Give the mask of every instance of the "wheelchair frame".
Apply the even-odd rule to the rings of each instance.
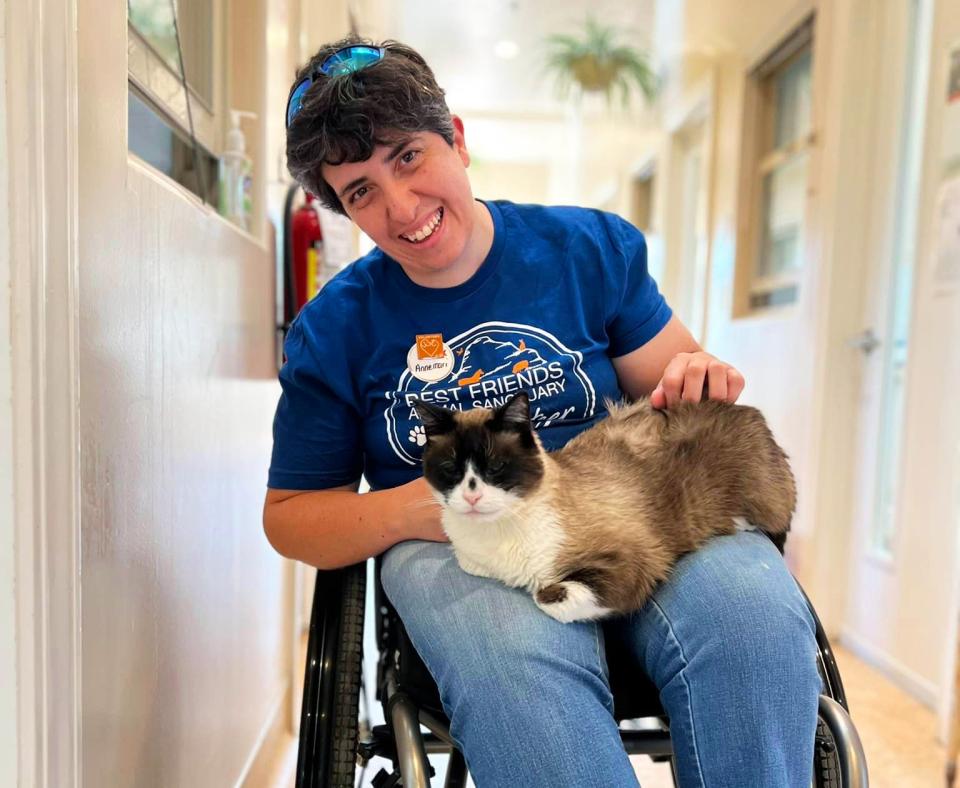
[[[318,571],[313,601],[306,662],[296,784],[298,788],[339,788],[354,785],[343,776],[337,785],[331,778],[339,757],[340,773],[346,775],[349,752],[337,752],[335,739],[341,730],[356,729],[358,708],[337,708],[338,686],[350,687],[362,672],[362,611],[358,629],[356,610],[344,610],[345,593],[358,594],[363,605],[366,563],[331,571]],[[369,739],[357,743],[356,759],[365,765],[374,756],[386,757],[394,764],[392,773],[381,772],[373,783],[379,788],[401,785],[411,788],[429,788],[432,773],[427,754],[448,753],[445,788],[466,786],[467,770],[465,761],[451,738],[435,686],[417,685],[403,669],[408,662],[421,662],[401,627],[393,626],[399,620],[379,585],[379,559],[376,565],[375,601],[378,650],[377,700],[382,702],[386,724],[374,728]],[[862,744],[850,718],[848,704],[832,648],[814,608],[801,588],[816,627],[817,661],[825,691],[820,696],[817,738],[817,762],[825,758],[836,764],[837,775],[814,775],[814,785],[835,785],[844,788],[866,788],[869,779]],[[645,754],[658,761],[669,760],[673,769],[672,748],[668,729],[621,730],[620,734],[627,754]],[[352,653],[344,653],[345,641],[352,645]],[[347,692],[356,700],[356,686]],[[430,732],[422,735],[421,726]]]

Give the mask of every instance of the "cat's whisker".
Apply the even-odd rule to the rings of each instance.
[[[418,509],[425,508],[432,505],[437,505],[438,503],[436,499],[432,497],[427,497],[429,498],[417,499],[406,504],[407,507],[413,509]]]

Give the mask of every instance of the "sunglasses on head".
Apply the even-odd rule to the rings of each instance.
[[[365,45],[354,45],[340,49],[329,56],[306,77],[296,85],[289,99],[286,114],[286,122],[287,128],[302,107],[303,98],[318,76],[323,75],[330,78],[358,71],[383,59],[386,53],[385,48]]]

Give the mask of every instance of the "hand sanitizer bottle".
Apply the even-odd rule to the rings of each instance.
[[[251,203],[252,161],[245,151],[245,137],[240,126],[241,117],[256,118],[255,113],[232,109],[230,112],[231,126],[227,134],[225,150],[220,158],[219,169],[219,210],[222,215],[242,229],[249,231]]]

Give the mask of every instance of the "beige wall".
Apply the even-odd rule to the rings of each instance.
[[[79,5],[80,450],[82,461],[82,775],[85,785],[233,785],[240,779],[267,726],[286,711],[289,665],[284,564],[263,538],[260,519],[271,441],[271,421],[277,395],[273,318],[274,260],[266,244],[239,231],[166,179],[128,157],[126,149],[126,5],[82,1]],[[241,87],[232,86],[234,104],[264,113],[266,4],[254,2],[235,23],[246,25],[241,56],[248,62]],[[251,137],[255,166],[261,175],[268,159],[264,144],[264,114]],[[252,235],[268,236],[261,224]],[[283,58],[286,41],[274,49]]]
[[[17,677],[17,651],[14,514],[13,421],[12,344],[10,310],[11,277],[9,223],[9,196],[6,115],[0,118],[0,437],[0,534],[0,676]],[[16,785],[18,771],[18,730],[17,681],[5,680],[0,685],[0,784]],[[6,1],[0,0],[0,106],[6,106]]]

